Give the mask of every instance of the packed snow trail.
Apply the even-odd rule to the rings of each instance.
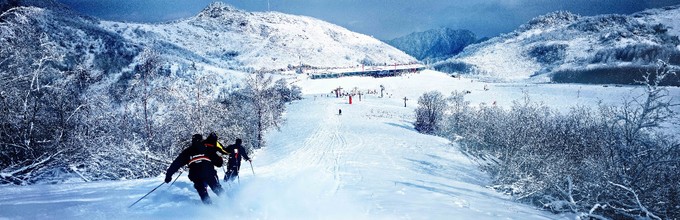
[[[488,84],[489,91],[482,90],[485,84],[475,80],[451,78],[444,74],[425,70],[422,74],[383,78],[361,78],[357,77],[317,80],[302,80],[298,82],[306,97],[287,106],[286,123],[278,130],[267,133],[267,147],[252,153],[255,175],[251,172],[249,164],[243,163],[239,182],[223,183],[229,194],[218,198],[211,192],[215,205],[203,206],[185,171],[173,186],[166,184],[131,208],[127,207],[162,182],[164,177],[135,180],[24,186],[0,186],[0,219],[237,219],[539,219],[559,219],[568,217],[555,215],[513,201],[508,197],[485,187],[490,184],[488,176],[477,169],[476,164],[461,153],[456,146],[442,138],[420,134],[413,129],[413,112],[417,104],[417,99],[423,92],[437,90],[448,96],[452,90],[472,91],[466,98],[475,105],[497,101],[498,105],[507,106],[527,93],[534,101],[543,102],[552,107],[565,109],[576,104],[595,106],[600,101],[607,103],[620,103],[621,97],[635,95],[630,88],[624,88],[565,84]],[[377,89],[378,93],[354,98],[354,105],[347,104],[347,98],[336,98],[328,92],[339,86],[350,89]],[[668,88],[672,97],[680,97],[680,88]],[[387,87],[385,97],[379,99],[379,85]],[[404,108],[403,96],[409,98]],[[227,145],[234,140],[221,140]],[[219,168],[220,179],[224,175]]]
[[[445,139],[420,134],[413,129],[411,123],[413,109],[387,103],[376,95],[368,95],[351,105],[347,104],[347,98],[328,97],[317,95],[291,105],[287,117],[288,123],[280,131],[269,134],[270,148],[257,154],[261,172],[271,174],[273,178],[287,178],[305,175],[310,185],[319,184],[313,180],[323,179],[324,185],[317,186],[322,192],[314,197],[333,200],[337,195],[347,204],[339,203],[333,205],[352,207],[345,210],[346,214],[355,217],[394,219],[433,219],[470,218],[493,219],[504,218],[527,219],[547,219],[555,217],[538,211],[530,207],[517,204],[489,189],[483,187],[487,180],[486,176],[477,170],[475,165]],[[338,115],[338,109],[342,109],[342,115]],[[329,215],[324,218],[335,218]]]

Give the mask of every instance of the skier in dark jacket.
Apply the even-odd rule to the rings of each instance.
[[[202,142],[210,149],[210,151],[222,153],[220,154],[224,155],[229,155],[229,153],[225,150],[223,146],[218,140],[216,133],[212,132],[211,132],[206,140]]]
[[[189,179],[194,183],[194,187],[197,191],[203,203],[208,204],[212,204],[208,193],[207,188],[209,185],[213,192],[219,196],[223,190],[219,182],[214,166],[220,167],[224,164],[222,158],[216,154],[214,150],[210,150],[203,142],[203,138],[199,133],[192,136],[192,144],[181,152],[179,156],[175,159],[167,170],[166,175],[165,182],[168,183],[172,180],[172,176],[177,170],[187,164],[189,168]]]
[[[227,171],[225,175],[225,181],[233,181],[238,175],[240,168],[242,158],[250,162],[252,162],[251,158],[247,155],[247,151],[242,147],[242,140],[237,138],[234,144],[227,146],[226,151],[230,153],[228,161]]]

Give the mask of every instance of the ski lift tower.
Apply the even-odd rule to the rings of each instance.
[[[333,91],[335,91],[336,97],[337,98],[339,98],[341,92],[343,88],[339,86]]]

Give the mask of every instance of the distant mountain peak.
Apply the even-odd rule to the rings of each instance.
[[[451,57],[457,54],[467,46],[477,41],[476,36],[472,31],[461,29],[453,29],[445,27],[419,32],[415,32],[386,42],[391,45],[420,60],[439,60]]]
[[[219,17],[233,13],[243,13],[246,11],[243,11],[229,4],[222,2],[216,1],[218,2],[214,2],[209,5],[198,14],[198,18],[199,17],[218,18]]]

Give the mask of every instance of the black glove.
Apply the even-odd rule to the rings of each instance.
[[[170,183],[172,180],[172,176],[170,175],[166,175],[165,182],[166,183]]]

